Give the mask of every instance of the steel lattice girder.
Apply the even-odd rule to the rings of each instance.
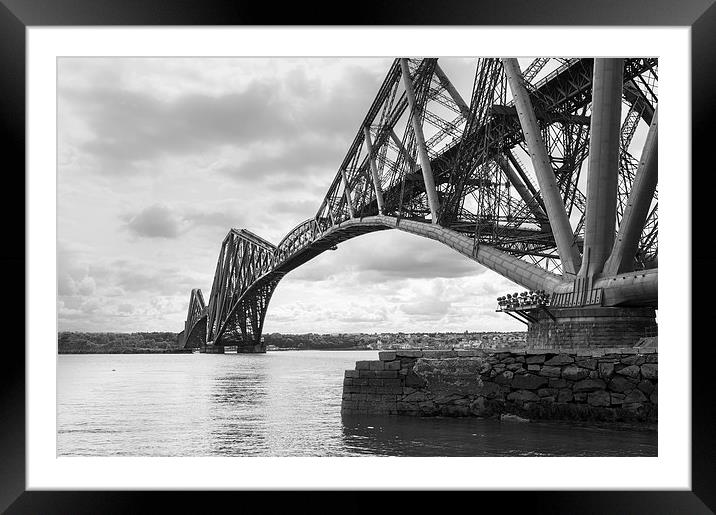
[[[206,343],[206,320],[207,310],[202,293],[200,289],[193,289],[191,292],[189,306],[183,334],[183,341],[179,341],[180,347],[189,348],[200,347]]]
[[[214,280],[207,310],[207,342],[217,343],[225,333],[235,338],[240,333],[242,343],[247,344],[254,340],[252,335],[259,335],[265,313],[265,307],[272,292],[260,291],[255,292],[255,298],[245,297],[245,292],[263,275],[271,268],[276,247],[270,243],[249,231],[232,229],[224,239],[217,264]],[[242,316],[235,316],[239,302],[243,302]],[[244,312],[249,313],[248,320],[243,316]]]
[[[574,286],[561,273],[560,261],[540,190],[518,154],[529,152],[499,59],[479,59],[469,107],[433,59],[394,60],[315,217],[298,224],[276,247],[250,232],[231,230],[222,244],[206,315],[206,341],[219,343],[222,339],[250,343],[259,339],[267,306],[278,281],[289,271],[340,242],[368,232],[396,228],[441,241],[522,285],[564,293]],[[579,187],[580,170],[588,155],[594,59],[560,59],[557,67],[535,82],[531,83],[553,59],[535,59],[522,77],[555,175],[563,204],[570,217],[576,216],[575,241],[580,252],[586,199]],[[657,105],[657,59],[648,58],[623,59],[623,100],[629,110],[621,128],[620,169],[617,227],[639,169],[628,148],[640,119],[650,125]],[[597,280],[609,305],[652,303],[656,300],[656,269],[639,271],[638,267],[651,268],[657,261],[658,220],[656,194],[640,236],[632,272]],[[431,201],[439,224],[429,236],[425,227],[431,213],[419,154],[425,150],[438,196]],[[193,292],[185,335],[198,324]],[[401,136],[395,129],[407,115],[410,120]],[[417,134],[426,124],[436,130],[432,136]],[[377,191],[383,195],[383,216],[378,216]],[[405,86],[413,86],[412,97],[406,93]]]
[[[449,147],[431,161],[436,184],[440,190],[438,194],[445,206],[460,205],[469,194],[476,190],[477,182],[469,183],[466,177],[477,163],[470,163],[466,166],[455,166],[467,149],[484,161],[521,143],[522,135],[515,113],[509,102],[504,107],[492,104],[489,123],[477,124],[477,130],[466,131],[460,143]],[[591,98],[591,65],[594,60],[571,60],[531,88],[539,119],[547,127],[562,124],[562,139],[569,142],[572,127],[588,124],[588,117],[570,113],[585,109]],[[340,192],[345,189],[344,181],[353,196],[354,213],[361,217],[379,213],[371,189],[367,161],[359,159],[362,135],[358,134],[316,217],[319,222],[330,224],[350,218],[346,195]],[[427,211],[420,171],[413,167],[382,186],[386,203],[385,213],[403,217],[418,218]],[[385,123],[375,121],[382,105],[388,106],[388,99],[395,97],[400,77],[393,66],[364,123],[372,126],[377,134],[374,146],[381,145],[406,106],[403,97],[391,104],[393,110],[384,117]],[[586,131],[582,131],[581,145],[573,146],[570,153],[561,157],[562,161],[557,170],[565,201],[570,207],[574,205],[583,213],[584,205],[582,194],[577,188],[578,174],[572,174],[585,158],[588,141]],[[652,73],[657,61],[648,59],[627,59],[625,66],[625,81],[632,81],[641,73]],[[509,246],[504,240],[497,241],[494,236],[500,232],[481,231],[481,244],[499,244]],[[471,112],[484,105],[486,96],[473,94],[483,103],[472,102]],[[458,209],[456,217],[454,207],[452,217],[454,223],[465,225],[461,218],[462,210]],[[431,67],[421,64],[415,66],[414,78]],[[454,187],[454,177],[467,184],[467,188]],[[411,133],[407,130],[405,138],[408,148],[411,142]],[[647,100],[634,94],[633,98],[644,104]],[[521,216],[521,223],[538,221]],[[490,213],[494,222],[500,221],[496,213]],[[450,198],[450,185],[458,192]],[[488,150],[474,151],[477,147],[486,145]],[[537,250],[541,250],[543,238],[540,237]],[[408,156],[403,162],[416,161]],[[552,137],[553,144],[561,138]],[[480,61],[488,63],[493,60],[486,59]],[[485,141],[488,136],[494,142]],[[519,218],[510,225],[518,224]],[[483,89],[475,88],[479,94]]]

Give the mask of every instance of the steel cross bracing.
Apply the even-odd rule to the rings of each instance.
[[[342,241],[369,232],[394,228],[437,239],[525,287],[553,292],[553,301],[573,305],[577,289],[586,283],[605,292],[590,296],[607,305],[655,305],[656,299],[658,213],[656,185],[656,110],[658,99],[658,69],[655,57],[613,60],[538,58],[521,72],[516,60],[477,58],[471,94],[460,93],[436,59],[396,59],[389,69],[314,217],[297,225],[276,247],[248,231],[231,230],[222,244],[206,315],[206,342],[220,345],[258,343],[268,302],[279,280],[289,271]],[[591,142],[594,109],[602,111],[610,105],[599,96],[599,105],[594,106],[593,92],[610,87],[623,107],[618,127],[596,127],[600,134],[614,134],[616,162],[610,167],[594,161],[594,177],[616,175],[616,208],[605,215],[614,217],[614,249],[606,264],[597,265],[612,275],[595,274],[586,282],[575,277],[586,247],[610,245],[588,231],[587,208],[591,203],[587,185],[589,155],[604,137]],[[597,65],[614,66],[617,61],[618,80],[594,76]],[[562,251],[569,245],[578,261],[564,271]],[[556,216],[563,216],[562,232],[555,233]],[[641,148],[645,132],[654,133]],[[530,131],[540,137],[525,138]]]

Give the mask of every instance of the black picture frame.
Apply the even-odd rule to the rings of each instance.
[[[119,513],[147,511],[153,502],[160,502],[165,512],[176,506],[182,510],[203,509],[215,503],[231,502],[235,507],[267,502],[267,492],[112,492],[25,491],[25,346],[38,344],[26,341],[24,331],[25,309],[25,279],[33,272],[25,267],[25,224],[20,222],[20,213],[25,216],[25,29],[32,26],[141,25],[151,26],[184,25],[421,25],[683,26],[691,28],[692,168],[699,172],[683,177],[699,187],[692,188],[692,242],[706,239],[714,180],[714,160],[709,151],[713,144],[716,103],[716,0],[655,0],[647,3],[634,0],[580,1],[570,0],[504,0],[478,1],[456,0],[420,4],[403,1],[384,1],[362,4],[295,3],[282,6],[266,2],[173,0],[0,0],[0,127],[5,161],[3,187],[6,206],[0,260],[5,273],[3,303],[5,319],[4,344],[0,367],[0,509],[10,513]],[[716,261],[705,248],[690,253],[692,262],[683,264],[703,273],[691,299],[682,299],[692,306],[692,341],[662,342],[692,352],[692,489],[688,491],[556,491],[451,493],[450,505],[463,499],[471,504],[496,501],[508,508],[550,513],[713,513],[716,509],[716,446],[711,378],[716,355],[705,328],[711,301],[696,294],[708,291],[712,281],[708,272]],[[400,497],[367,502],[354,490],[332,505],[321,492],[321,504],[330,510],[359,511],[396,503],[402,511],[425,507],[433,492],[404,492]],[[308,492],[293,492],[297,507]]]

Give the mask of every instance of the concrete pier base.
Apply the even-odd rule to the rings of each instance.
[[[201,347],[200,352],[203,353],[215,353],[219,354],[234,353],[266,353],[266,347],[264,343],[252,345],[209,345]]]
[[[201,347],[200,348],[200,353],[224,354],[224,346],[205,345]]]
[[[528,324],[526,343],[528,349],[592,348],[634,347],[642,337],[656,335],[657,329],[654,308],[579,307],[581,308],[548,308],[549,312],[541,310],[535,310],[530,314],[537,320]]]
[[[248,346],[237,346],[236,353],[266,353],[266,345],[263,343],[259,344]]]

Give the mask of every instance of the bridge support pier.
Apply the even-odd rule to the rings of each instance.
[[[219,354],[223,354],[225,350],[223,346],[207,345],[205,345],[200,347],[200,353]]]
[[[535,321],[528,323],[526,343],[528,349],[602,348],[634,347],[641,337],[656,335],[657,327],[654,308],[642,307],[595,307],[548,308],[549,311],[533,310],[530,314]]]
[[[237,354],[246,353],[266,353],[266,346],[262,341],[261,343],[252,345],[238,345],[229,343],[225,345],[205,345],[200,348],[200,353],[206,353],[223,354],[236,352]]]
[[[237,353],[266,353],[266,346],[263,342],[259,344],[238,346],[237,345],[236,350]]]

